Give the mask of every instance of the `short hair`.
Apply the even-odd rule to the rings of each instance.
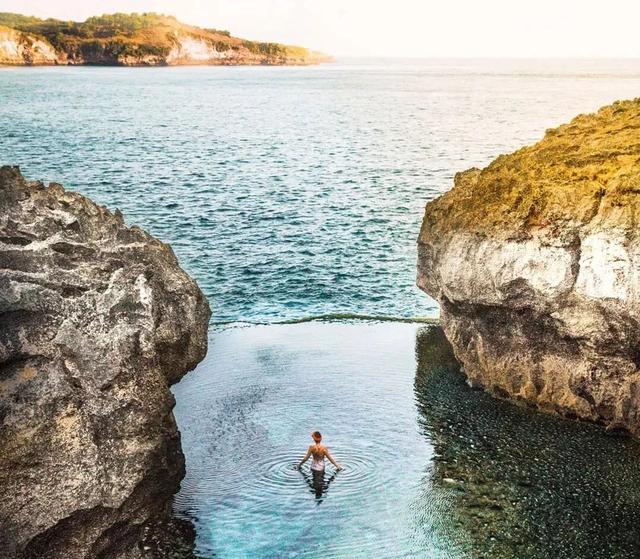
[[[312,438],[317,441],[320,441],[322,438],[322,434],[318,431],[314,431],[312,434]]]

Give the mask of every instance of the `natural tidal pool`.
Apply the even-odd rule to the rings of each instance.
[[[174,503],[175,515],[192,523],[196,530],[196,554],[203,558],[367,557],[490,558],[632,558],[640,555],[640,445],[626,437],[606,434],[600,426],[568,421],[498,401],[467,386],[440,328],[415,324],[314,322],[305,324],[258,326],[212,331],[208,358],[174,388],[177,402],[175,412],[182,436],[188,472]],[[314,486],[306,465],[301,473],[292,467],[308,447],[313,429],[322,430],[327,445],[345,469],[335,475],[329,465],[321,490]]]

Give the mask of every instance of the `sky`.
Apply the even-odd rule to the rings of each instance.
[[[173,15],[188,24],[230,30],[234,35],[250,39],[300,45],[338,56],[407,57],[453,57],[546,58],[586,57],[590,58],[629,57],[640,58],[640,45],[637,29],[640,18],[640,0],[538,0],[525,2],[514,0],[164,0],[0,0],[0,10],[39,16],[79,20],[102,13],[152,11]]]

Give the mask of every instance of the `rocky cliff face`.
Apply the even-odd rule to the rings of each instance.
[[[36,36],[24,33],[21,33],[6,27],[0,26],[0,65],[47,65],[59,63],[59,58],[54,48],[45,40]]]
[[[497,396],[512,398],[559,414],[602,422],[611,428],[624,428],[640,434],[640,120],[640,100],[615,103],[594,114],[579,116],[568,124],[547,132],[541,143],[498,158],[484,170],[472,169],[456,176],[453,190],[427,205],[418,243],[418,285],[440,302],[442,325],[471,383],[485,388]]]
[[[140,543],[145,532],[167,516],[171,495],[177,490],[184,468],[179,435],[172,413],[174,401],[169,388],[205,356],[209,305],[196,285],[179,267],[172,250],[137,227],[126,227],[121,217],[58,185],[25,181],[16,167],[0,168],[0,449],[0,556],[26,558],[137,558],[146,555]]]
[[[170,48],[162,49],[149,49],[155,52],[147,52],[142,48],[131,49],[130,53],[126,48],[116,49],[110,44],[90,44],[68,50],[55,49],[46,39],[0,27],[0,65],[97,65],[142,66],[207,65],[308,65],[331,61],[330,57],[317,53],[300,49],[288,49],[292,52],[271,54],[251,51],[240,41],[230,46],[226,44],[221,45],[198,37],[192,37],[187,35],[175,37]]]
[[[89,18],[83,22],[64,21],[52,19],[45,20],[13,13],[0,12],[0,65],[35,65],[48,64],[146,66],[203,64],[212,65],[299,65],[314,64],[331,60],[328,56],[298,46],[250,41],[233,36],[227,31],[200,28],[179,22],[176,18],[155,13],[103,15]]]

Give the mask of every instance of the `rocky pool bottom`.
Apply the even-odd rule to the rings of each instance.
[[[440,328],[396,323],[311,323],[250,327],[212,331],[208,358],[173,389],[177,400],[176,411],[188,471],[174,505],[175,516],[195,539],[183,538],[166,557],[191,557],[210,558],[327,558],[418,557],[441,558],[631,558],[640,556],[640,444],[626,436],[608,434],[599,426],[560,419],[497,400],[467,386]],[[329,466],[323,483],[315,485],[306,468],[300,473],[291,467],[305,451],[313,429],[323,430],[326,443],[346,469],[335,476]]]

